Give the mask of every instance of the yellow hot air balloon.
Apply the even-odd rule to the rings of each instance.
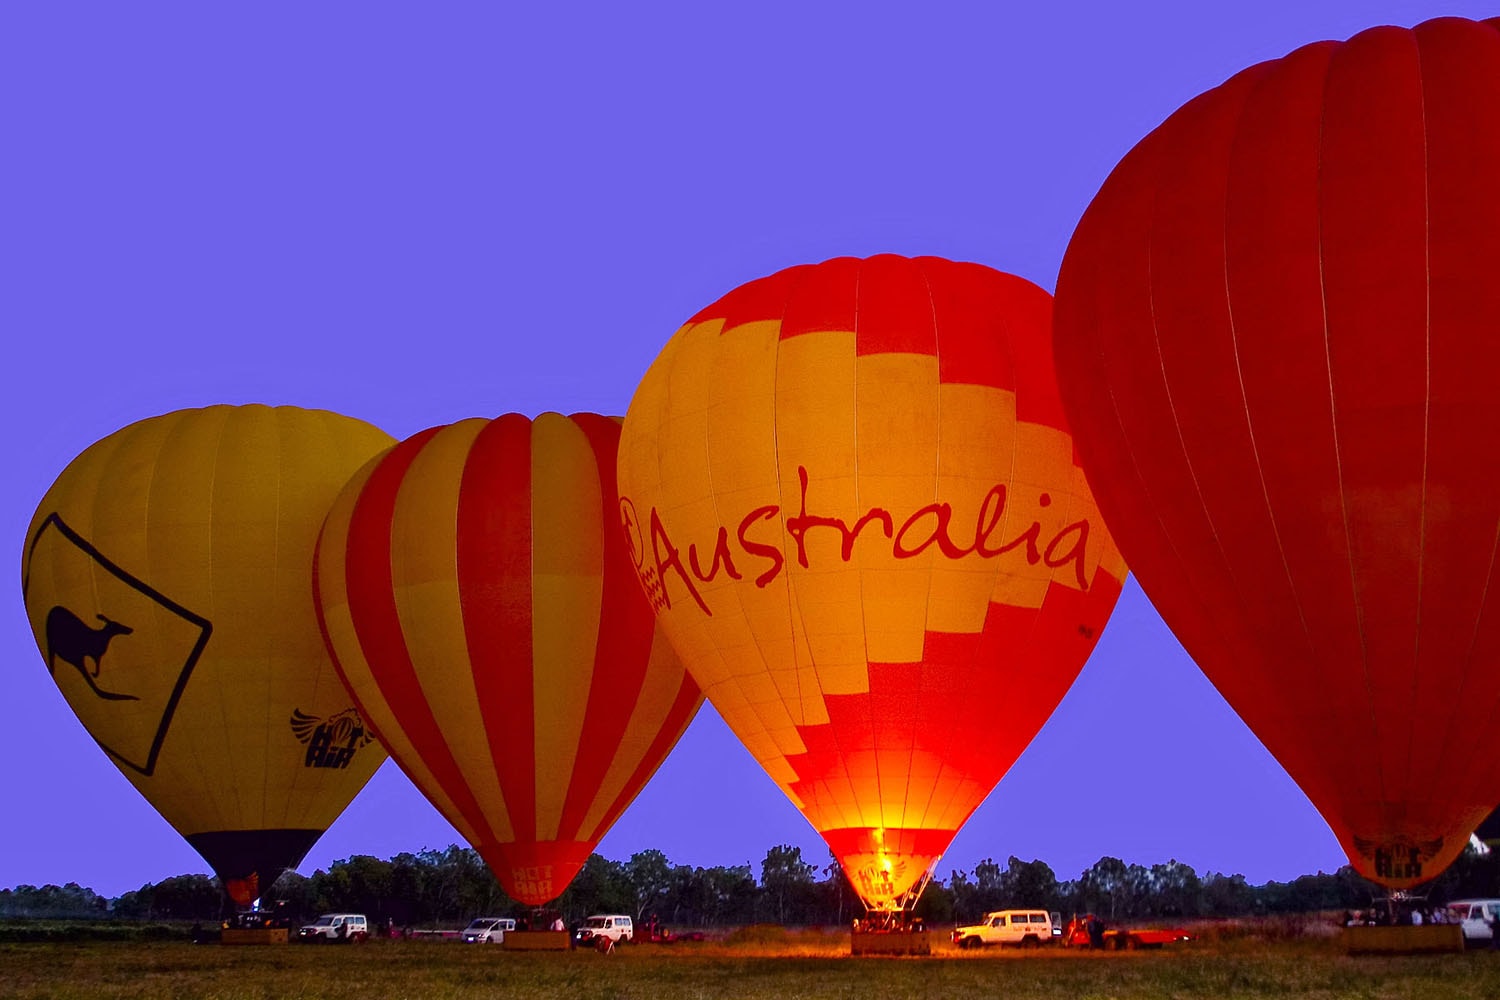
[[[634,563],[669,638],[722,717],[826,840],[870,910],[887,915],[912,905],[952,837],[1041,728],[1082,667],[1120,592],[1126,572],[1076,462],[1052,373],[1049,295],[1027,281],[974,264],[887,255],[792,268],[737,288],[683,325],[650,368],[630,404],[619,447],[621,512]]]
[[[329,412],[286,407],[221,405],[173,412],[134,423],[92,445],[69,464],[41,501],[28,530],[21,575],[27,615],[47,668],[83,725],[132,783],[211,865],[237,903],[247,904],[286,868],[295,866],[386,758],[339,680],[322,643],[312,599],[311,572],[316,536],[331,503],[350,475],[394,440],[370,424]]]

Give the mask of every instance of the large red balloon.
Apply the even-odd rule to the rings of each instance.
[[[1497,396],[1500,234],[1500,35],[1493,23],[1441,18],[1411,29],[1377,28],[1342,43],[1322,42],[1247,70],[1183,107],[1124,157],[1087,211],[1067,251],[1055,299],[1058,375],[1070,423],[1101,510],[1141,584],[1189,653],[1323,813],[1361,874],[1394,888],[1436,876],[1463,848],[1472,829],[1500,799],[1500,758],[1489,749],[1500,695],[1500,631],[1494,627],[1500,511],[1500,400]]]

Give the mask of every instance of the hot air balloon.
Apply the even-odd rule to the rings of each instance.
[[[26,611],[46,666],[83,725],[130,781],[211,865],[236,903],[247,905],[286,868],[294,867],[386,758],[334,673],[319,632],[309,586],[314,546],[323,518],[348,476],[394,440],[367,423],[324,411],[252,405],[183,410],[136,422],[92,445],[69,464],[41,501],[28,530],[21,571]]]
[[[703,698],[656,627],[618,534],[614,480],[619,418],[546,413],[532,421],[518,414],[466,421],[418,433],[370,464],[351,480],[329,514],[318,548],[316,588],[325,635],[347,685],[397,763],[488,863],[509,896],[536,907],[560,896],[601,838],[656,770],[695,714]]]
[[[1125,571],[1077,466],[1052,375],[1049,295],[1030,283],[979,265],[886,255],[794,267],[735,289],[678,329],[647,372],[629,407],[620,445],[621,515],[633,560],[665,631],[721,716],[826,841],[873,916],[889,921],[913,905],[952,837],[1040,730],[1082,667],[1119,595]]]
[[[1103,513],[1149,598],[1202,670],[1323,814],[1359,873],[1390,888],[1407,888],[1442,872],[1500,796],[1500,767],[1486,744],[1500,695],[1500,632],[1493,625],[1500,471],[1492,446],[1500,430],[1500,341],[1492,333],[1500,297],[1492,270],[1500,250],[1500,34],[1495,25],[1448,18],[1315,44],[1246,70],[1185,105],[1125,156],[1089,207],[1067,249],[1056,300],[1058,375],[1070,422]]]

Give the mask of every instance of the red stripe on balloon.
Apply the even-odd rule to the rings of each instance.
[[[736,288],[692,318],[694,323],[723,318],[726,331],[752,321],[779,320],[781,340],[819,331],[854,332],[857,355],[908,353],[938,357],[940,383],[982,385],[1018,393],[1018,419],[1066,430],[1067,423],[1052,373],[1051,296],[1029,281],[981,265],[929,257],[909,258],[887,254],[864,259],[846,257],[790,268]]]
[[[719,319],[724,321],[723,332],[728,332],[746,323],[763,321],[780,317],[790,289],[811,266],[806,265],[788,269],[739,287],[703,309],[689,320],[692,325]]]
[[[536,840],[536,776],[533,666],[532,597],[531,422],[521,415],[508,414],[491,421],[476,436],[465,463],[460,486],[457,516],[457,576],[465,637],[481,715],[484,720],[493,762],[516,841]]]
[[[587,832],[585,839],[597,842],[603,831],[608,831],[653,775],[692,720],[702,700],[701,691],[688,674],[684,673],[681,686],[668,713],[651,745],[596,829]]]
[[[775,311],[764,318],[781,320],[780,338],[784,340],[807,333],[827,331],[855,331],[857,298],[861,261],[851,257],[841,257],[818,264],[793,269],[794,278],[781,301],[774,303]]]
[[[928,857],[940,856],[947,848],[956,834],[957,829],[880,828],[877,834],[875,827],[836,829],[825,831],[821,834],[832,851],[841,860],[850,855],[883,852],[894,857],[914,855]]]
[[[939,383],[982,385],[1012,391],[1016,389],[1016,364],[1009,342],[1014,330],[1050,329],[1051,297],[1030,282],[997,272],[980,265],[923,259],[920,263],[929,291],[939,339],[938,359]]]
[[[600,481],[602,504],[600,527],[604,534],[602,588],[593,672],[578,744],[583,750],[576,759],[560,819],[559,839],[581,838],[579,828],[597,796],[618,749],[646,677],[655,619],[637,578],[620,526],[616,465],[621,424],[607,417],[584,413],[570,418],[584,433],[594,453]]]
[[[377,686],[411,745],[420,749],[423,763],[480,839],[495,837],[451,752],[421,688],[401,626],[394,591],[391,556],[391,529],[397,494],[408,469],[420,451],[442,428],[431,428],[397,445],[374,469],[353,509],[347,541],[345,579],[353,628]]]
[[[1050,583],[1038,609],[990,603],[982,630],[976,633],[927,632],[920,661],[909,663],[870,663],[867,693],[827,696],[828,723],[796,727],[807,750],[786,759],[797,776],[790,789],[809,806],[804,811],[816,827],[827,823],[838,813],[818,807],[823,788],[854,778],[857,792],[868,799],[878,793],[884,806],[904,808],[909,821],[950,811],[951,800],[929,801],[936,787],[972,789],[972,801],[957,804],[966,817],[1014,763],[1057,706],[1086,661],[1120,593],[1121,582],[1100,571],[1086,591]],[[883,782],[899,779],[900,786],[860,786],[878,774]],[[987,747],[981,755],[971,751],[979,745]]]
[[[862,260],[859,269],[853,330],[857,356],[893,353],[906,353],[933,356],[938,353],[938,337],[929,282],[923,264],[908,258],[885,254]]]

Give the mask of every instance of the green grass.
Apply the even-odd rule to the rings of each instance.
[[[1452,1000],[1500,997],[1500,953],[1478,952],[1442,956],[1350,958],[1332,941],[1265,942],[1246,940],[1186,944],[1174,950],[1132,953],[1082,953],[1062,950],[957,952],[944,945],[930,958],[850,958],[847,934],[807,932],[777,940],[625,947],[608,957],[591,952],[519,953],[455,943],[374,942],[361,946],[230,947],[154,941],[99,941],[0,944],[0,996],[28,998],[214,998],[220,1000],[283,998],[431,998],[435,1000],[513,997],[565,1000],[760,1000],[869,1000],[873,998],[1102,1000],[1106,998],[1283,997]]]

